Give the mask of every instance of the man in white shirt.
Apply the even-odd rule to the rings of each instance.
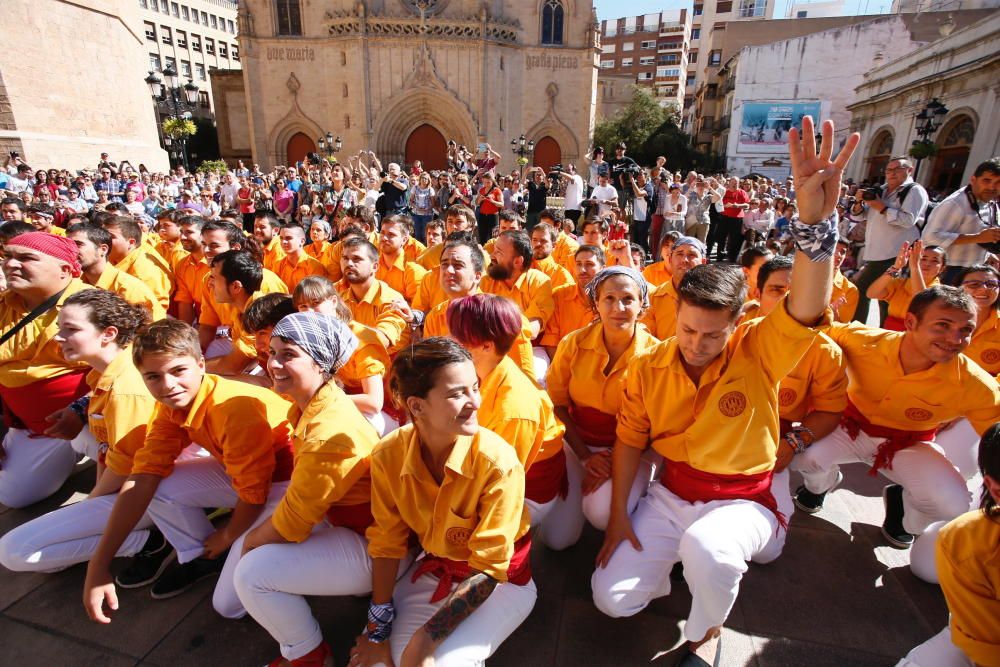
[[[967,267],[984,263],[989,253],[1000,251],[1000,224],[996,199],[1000,185],[1000,158],[994,158],[980,164],[976,169],[968,185],[958,190],[943,200],[930,215],[923,236],[924,243],[941,246],[947,253],[948,266],[942,275],[942,281],[947,284],[953,284],[962,270]]]
[[[569,163],[565,171],[560,172],[560,176],[566,183],[565,187],[564,200],[565,218],[572,220],[575,226],[579,219],[582,213],[581,209],[584,193],[584,183],[582,177],[576,172],[575,165]]]
[[[767,198],[762,198],[758,200],[751,200],[751,209],[748,210],[744,218],[744,230],[745,236],[749,245],[753,245],[766,239],[769,230],[774,224],[774,212],[771,206],[771,201]]]
[[[25,164],[18,165],[16,175],[11,175],[8,190],[18,194],[24,192],[29,192],[33,189],[33,185],[31,181],[31,167]]]
[[[590,201],[598,205],[598,215],[602,216],[606,214],[611,210],[612,206],[616,206],[618,202],[618,194],[616,189],[609,184],[610,179],[609,174],[606,172],[598,175],[598,186],[591,191]]]
[[[222,176],[222,185],[220,186],[221,204],[221,209],[238,209],[237,200],[237,195],[239,190],[239,186],[236,182],[231,172],[228,172]]]

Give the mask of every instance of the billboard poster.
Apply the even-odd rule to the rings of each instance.
[[[792,127],[801,128],[802,117],[811,114],[818,128],[821,118],[821,101],[811,102],[745,102],[742,106],[742,117],[740,129],[738,150],[745,151],[784,153],[786,149],[788,131]]]

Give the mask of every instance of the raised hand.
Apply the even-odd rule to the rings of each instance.
[[[843,171],[861,139],[859,133],[852,133],[836,157],[832,159],[834,136],[834,124],[829,119],[822,124],[822,141],[817,154],[813,120],[811,116],[804,116],[801,133],[797,128],[790,129],[788,146],[800,222],[814,224],[828,217],[834,212],[839,196]]]

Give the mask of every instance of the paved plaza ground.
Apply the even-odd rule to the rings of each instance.
[[[863,466],[845,466],[846,482],[829,496],[824,511],[815,517],[796,512],[783,557],[771,565],[750,567],[725,631],[722,664],[732,666],[754,665],[865,666],[893,665],[909,649],[944,627],[948,616],[940,590],[915,578],[908,569],[908,554],[884,546],[879,530],[882,518],[881,481],[868,476]],[[277,644],[250,618],[235,622],[220,618],[211,607],[212,582],[205,581],[172,600],[153,601],[147,589],[120,591],[120,610],[110,627],[88,622],[80,601],[85,568],[80,565],[57,574],[14,574],[0,567],[0,665],[155,665],[164,667],[178,665],[261,666],[277,655]],[[595,609],[590,596],[590,573],[602,536],[590,528],[576,547],[558,554],[536,545],[532,560],[540,597],[531,616],[489,662],[490,667],[672,665],[676,660],[681,625],[691,599],[684,582],[675,582],[672,596],[657,601],[637,617],[610,620]],[[346,665],[347,653],[365,615],[367,600],[351,598],[315,598],[313,604],[328,641],[333,645],[338,667]],[[92,481],[93,470],[81,469],[55,497],[28,510],[0,510],[0,533],[59,505],[81,497]]]

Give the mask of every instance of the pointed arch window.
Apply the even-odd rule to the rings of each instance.
[[[302,35],[300,0],[276,0],[277,35],[282,36],[297,36]]]
[[[563,45],[563,27],[565,10],[561,0],[545,0],[542,10],[542,26],[541,43],[544,45]]]

